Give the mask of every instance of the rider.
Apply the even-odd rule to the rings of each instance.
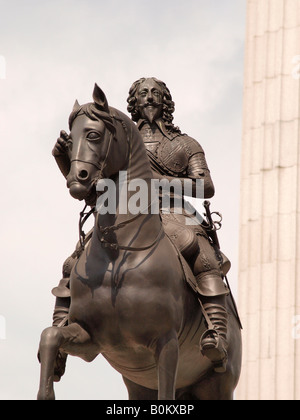
[[[145,144],[153,171],[153,178],[171,180],[175,178],[181,180],[183,185],[185,179],[190,179],[192,183],[192,196],[196,195],[196,180],[200,179],[204,181],[204,198],[211,198],[214,194],[214,187],[206,161],[203,149],[194,139],[182,133],[173,123],[174,102],[168,89],[164,83],[154,78],[142,78],[133,84],[129,92],[128,109],[137,125]],[[174,194],[171,194],[171,211],[166,213],[162,212],[162,218],[165,231],[170,237],[188,262],[196,278],[198,291],[202,308],[206,314],[210,327],[203,335],[200,341],[201,352],[212,361],[216,372],[222,372],[226,371],[227,355],[227,314],[225,300],[228,290],[223,281],[223,269],[221,253],[214,246],[210,233],[201,221],[195,225],[191,225],[185,221],[191,216],[183,210],[179,215],[174,209]],[[58,286],[52,291],[57,298],[53,318],[53,326],[66,325],[70,299],[70,292],[68,288],[69,276],[82,247],[78,246],[75,252],[65,262],[63,268],[63,278]],[[53,150],[53,154],[62,173],[66,177],[71,169],[66,147],[69,135],[61,130],[60,137],[57,141]],[[66,355],[60,355],[56,372],[58,380],[63,373]]]
[[[171,94],[165,83],[154,78],[142,78],[131,85],[128,100],[128,110],[136,123],[144,141],[153,171],[153,178],[160,179],[166,178],[170,181],[174,179],[180,179],[183,189],[185,179],[191,180],[193,186],[191,195],[196,198],[196,180],[202,180],[204,185],[204,196],[199,198],[211,198],[214,194],[214,187],[206,161],[204,151],[197,141],[181,132],[179,128],[173,125],[173,114],[175,107]],[[201,302],[213,328],[206,332],[201,339],[200,344],[202,353],[211,359],[215,366],[215,372],[224,372],[226,368],[227,356],[227,315],[225,300],[228,290],[223,281],[224,273],[223,256],[212,240],[212,236],[200,215],[198,224],[194,225],[187,222],[189,215],[185,212],[183,203],[181,212],[176,212],[174,194],[172,194],[171,207],[167,213],[161,212],[165,231],[173,240],[190,265],[196,279]],[[194,234],[192,238],[189,234],[192,230]]]

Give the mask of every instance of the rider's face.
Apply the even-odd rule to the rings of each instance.
[[[158,84],[152,79],[146,79],[139,87],[137,94],[137,105],[139,109],[141,117],[147,120],[151,123],[162,116],[163,106],[163,94],[162,90]]]

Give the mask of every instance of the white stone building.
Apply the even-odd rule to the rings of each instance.
[[[243,367],[241,379],[236,394],[237,399],[263,400],[287,400],[300,399],[300,0],[248,0],[247,11],[247,26],[245,60],[244,105],[241,188],[239,289],[239,309],[244,326],[243,337]]]

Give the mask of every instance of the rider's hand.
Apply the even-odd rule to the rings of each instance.
[[[60,133],[60,137],[58,138],[56,143],[53,149],[52,153],[54,157],[57,157],[68,154],[67,153],[67,143],[69,139],[69,136],[63,129]]]
[[[58,138],[53,150],[52,153],[55,159],[58,166],[65,178],[66,178],[70,170],[70,160],[68,154],[68,148],[67,144],[69,140],[69,136],[63,129],[60,133],[60,137]]]

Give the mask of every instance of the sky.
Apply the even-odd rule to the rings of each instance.
[[[40,335],[43,329],[51,325],[54,302],[51,290],[60,281],[62,263],[73,251],[78,238],[78,217],[83,205],[69,195],[65,181],[56,165],[51,152],[61,129],[68,130],[68,118],[76,98],[81,103],[90,102],[95,81],[104,91],[111,106],[127,113],[126,101],[131,84],[141,77],[155,77],[164,81],[170,90],[176,105],[174,122],[181,130],[197,140],[204,149],[217,193],[211,201],[213,210],[222,212],[223,226],[219,234],[222,250],[233,263],[229,277],[235,296],[237,291],[240,172],[246,0],[151,0],[83,0],[0,0],[0,174],[2,182],[0,231],[1,235],[0,324],[0,400],[34,400],[38,391],[39,367],[36,357]],[[127,399],[127,392],[120,375],[100,356],[91,364],[69,356],[65,377],[55,387],[57,400]],[[196,205],[202,213],[201,202]]]

